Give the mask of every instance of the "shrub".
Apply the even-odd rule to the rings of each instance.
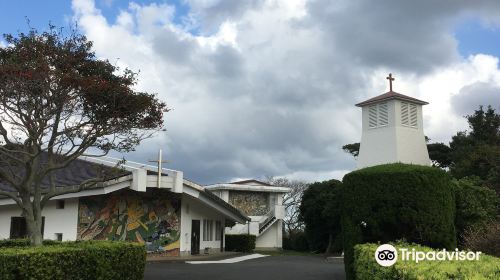
[[[469,231],[480,230],[488,222],[492,220],[496,217],[498,204],[498,198],[496,192],[493,190],[479,185],[482,183],[472,178],[464,178],[462,179],[453,181],[453,186],[456,204],[456,216],[455,223],[458,239],[462,245],[462,243],[464,232]]]
[[[0,239],[0,248],[7,247],[23,247],[30,246],[30,240],[28,239]],[[53,240],[43,240],[43,245],[53,245],[60,244],[60,242]]]
[[[80,242],[65,242],[51,246],[29,247],[5,247],[0,250],[0,274],[4,280],[18,279],[57,280],[70,279],[74,280],[87,279],[143,279],[146,255],[144,246],[140,244],[111,241],[90,241]]]
[[[488,224],[484,227],[473,229],[465,232],[464,239],[464,247],[470,250],[476,251],[480,251],[494,256],[500,257],[500,221],[496,220]]]
[[[239,234],[237,235],[225,235],[225,249],[228,251],[248,252],[252,252],[255,248],[256,241],[256,237],[255,235],[243,234]]]
[[[351,172],[344,177],[342,191],[342,218],[341,216],[346,275],[348,279],[354,279],[353,268],[353,249],[356,244],[371,242],[386,242],[402,239],[436,248],[456,248],[456,238],[454,226],[454,218],[455,204],[452,191],[450,177],[443,171],[437,168],[397,163],[370,167]]]
[[[402,261],[398,254],[398,260],[393,266],[387,267],[380,266],[376,261],[374,257],[378,244],[357,244],[354,249],[354,269],[357,280],[374,280],[397,279],[413,280],[430,279],[436,280],[459,279],[500,279],[500,259],[492,256],[481,254],[479,261],[429,261],[425,260],[418,263],[411,261]],[[397,248],[402,247],[407,248],[411,251],[413,249],[426,252],[431,251],[431,248],[403,243],[392,244]]]
[[[304,252],[309,250],[309,247],[308,240],[304,231],[296,231],[283,238],[283,249],[287,250],[291,250],[300,251]]]
[[[341,231],[340,224],[340,207],[339,194],[342,184],[339,180],[333,180],[317,182],[310,185],[304,192],[301,203],[299,208],[300,212],[300,219],[305,223],[305,231],[310,251],[321,252],[332,251],[340,248],[333,248],[333,241],[339,236]]]

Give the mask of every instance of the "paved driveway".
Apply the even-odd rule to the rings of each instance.
[[[292,280],[296,279],[305,280],[319,280],[326,279],[330,280],[345,279],[344,268],[344,264],[327,262],[324,258],[313,256],[271,256],[229,264],[197,264],[175,263],[150,263],[146,264],[145,280],[161,279],[170,280],[186,279],[195,280],[199,279],[208,280],[234,280],[238,279],[247,280]]]

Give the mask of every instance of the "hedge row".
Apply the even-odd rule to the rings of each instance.
[[[225,235],[225,247],[226,251],[250,252],[252,252],[255,248],[256,240],[256,236],[254,235],[245,234],[241,234],[239,235]]]
[[[25,247],[30,246],[30,240],[28,239],[0,239],[0,248],[9,247]],[[43,245],[56,245],[61,243],[61,242],[53,240],[43,240]]]
[[[50,246],[30,247],[19,247],[20,241],[11,248],[5,247],[0,250],[0,274],[2,279],[9,280],[22,279],[51,280],[117,279],[123,279],[138,280],[143,278],[146,256],[144,245],[136,243],[109,241],[64,242]]]
[[[455,203],[452,190],[450,177],[442,170],[430,167],[404,164],[389,164],[365,168],[347,174],[343,179],[343,185],[341,194],[342,210],[341,220],[343,235],[343,245],[345,256],[346,279],[353,279],[353,251],[356,244],[372,242],[387,242],[403,239],[416,243],[436,248],[446,248],[451,249],[456,247],[456,238],[454,224]]]
[[[484,279],[500,279],[500,258],[481,254],[478,261],[431,261],[425,260],[417,263],[413,261],[402,261],[400,255],[398,255],[398,260],[393,266],[387,267],[380,266],[375,260],[375,251],[379,245],[367,243],[356,245],[354,251],[354,261],[355,279],[360,280],[374,280],[397,279],[413,280],[430,279],[436,280],[459,279],[473,279],[477,280]],[[432,251],[431,248],[417,245],[402,243],[392,243],[397,248],[407,248],[411,251],[413,249],[426,252]]]

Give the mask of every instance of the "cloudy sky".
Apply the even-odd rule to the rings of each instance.
[[[94,42],[94,48],[98,56],[140,72],[138,89],[157,93],[173,110],[165,115],[166,132],[144,142],[135,152],[124,155],[126,159],[143,162],[156,157],[157,149],[162,148],[170,162],[167,167],[184,171],[186,177],[203,184],[222,182],[242,178],[262,178],[266,176],[283,176],[310,181],[340,178],[355,167],[355,160],[340,149],[343,144],[359,141],[361,134],[361,111],[354,104],[387,91],[386,75],[391,72],[395,75],[394,90],[430,102],[424,109],[424,131],[432,140],[447,143],[456,131],[468,129],[463,117],[481,105],[491,104],[500,110],[500,1],[434,0],[409,1],[387,0],[382,1],[272,0],[211,0],[139,1],[109,0],[39,1],[0,1],[0,33],[13,33],[27,30],[26,17],[30,19],[30,26],[43,30],[50,23],[65,27],[77,23],[81,32]]]

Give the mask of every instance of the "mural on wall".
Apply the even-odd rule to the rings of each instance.
[[[268,200],[269,196],[269,193],[259,192],[234,191],[233,191],[229,191],[229,203],[242,211],[247,215],[252,216],[262,216],[267,214],[269,210],[269,204]]]
[[[127,240],[136,241],[146,245],[148,251],[162,251],[170,255],[179,255],[180,251],[180,199],[178,195],[165,190],[152,189],[144,193],[127,190],[123,190],[106,195],[84,197],[80,198],[79,204],[78,227],[77,238],[83,240]]]

